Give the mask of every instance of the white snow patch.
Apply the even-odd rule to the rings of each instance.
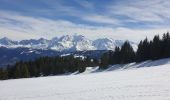
[[[0,81],[0,100],[170,100],[170,59],[164,59],[156,61],[148,61],[137,64],[133,63],[124,65],[115,65],[104,71],[96,73],[97,67],[93,68],[88,68],[84,73],[76,75],[53,76],[36,78],[22,79]],[[112,71],[115,66],[122,66],[125,68],[117,71]],[[136,68],[141,67],[143,68]]]

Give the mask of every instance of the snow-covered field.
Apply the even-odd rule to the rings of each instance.
[[[39,78],[21,79],[12,80],[0,81],[0,100],[170,100],[170,59],[162,59],[164,60],[153,61],[155,62],[148,61],[137,64],[133,63],[124,65],[115,65],[104,71],[98,71],[96,67],[92,69],[88,68],[85,73],[75,75],[73,74],[69,75],[57,76],[43,77]],[[119,67],[117,66],[122,66],[125,68],[121,68],[113,72],[114,67]],[[143,68],[136,68],[141,67]]]

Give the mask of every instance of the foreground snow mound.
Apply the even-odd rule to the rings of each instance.
[[[87,67],[85,71],[86,72],[81,73],[75,72],[76,73],[71,73],[75,75],[76,74],[86,74],[100,72],[115,71],[127,70],[139,68],[148,67],[154,67],[164,65],[169,65],[170,63],[170,58],[164,58],[166,59],[154,60],[156,61],[148,60],[143,62],[137,63],[122,64],[109,65],[109,66],[108,68],[104,70],[100,70],[98,66],[96,67]]]
[[[98,73],[91,73],[93,71],[97,71],[97,68],[88,68],[84,73],[76,75],[55,76],[47,77],[36,78],[24,79],[9,80],[5,81],[0,81],[0,100],[170,100],[170,66],[169,59],[162,59],[164,60],[154,61],[156,62],[148,61],[139,64],[135,64],[135,63],[123,65],[121,66],[131,66],[129,67],[125,68],[129,70],[124,70],[110,71],[106,70]],[[141,68],[134,68],[136,67],[143,67]],[[89,72],[90,74],[86,74]],[[111,68],[114,66],[110,67]]]
[[[154,60],[156,61],[148,60],[140,63],[136,63],[122,64],[118,64],[110,66],[109,68],[104,71],[107,71],[122,70],[129,69],[134,69],[144,67],[154,67],[164,65],[169,65],[170,63],[170,58],[165,58],[167,59]]]

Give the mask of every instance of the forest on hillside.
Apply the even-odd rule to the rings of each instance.
[[[87,66],[88,67],[99,66],[100,69],[106,69],[109,65],[120,64],[124,64],[134,62],[141,62],[147,60],[155,60],[165,58],[169,58],[170,56],[170,36],[169,32],[167,32],[160,37],[159,35],[154,36],[153,40],[149,40],[146,38],[144,39],[139,42],[137,51],[135,52],[129,42],[127,41],[120,47],[115,47],[115,51],[109,51],[103,54],[100,59],[94,59],[87,57],[76,57],[73,55],[65,56],[63,57],[59,56],[55,57],[41,57],[33,61],[20,61],[13,65],[9,65],[5,68],[0,68],[0,78],[1,80],[10,79],[24,78],[35,77],[45,76],[58,75],[68,73],[78,72],[81,73],[85,71]]]

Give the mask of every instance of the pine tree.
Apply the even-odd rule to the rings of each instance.
[[[151,55],[150,52],[150,44],[147,38],[146,37],[144,41],[140,41],[139,45],[138,43],[138,48],[136,54],[136,61],[139,62],[147,60],[149,60]]]
[[[133,62],[135,59],[135,53],[133,49],[128,41],[127,41],[122,45],[120,53],[121,61],[122,64],[127,63]]]
[[[138,43],[138,48],[136,54],[136,61],[138,62],[143,61],[144,57],[143,58],[144,55],[143,48],[144,50],[143,45],[143,41],[140,41],[139,45]]]
[[[108,67],[109,63],[109,56],[108,52],[106,53],[104,53],[101,58],[100,65],[100,69],[106,69]]]
[[[160,59],[162,54],[160,53],[162,53],[161,50],[161,41],[159,37],[159,35],[155,35],[157,36],[154,36],[154,38],[151,44],[151,49],[150,47],[151,51],[151,59],[156,60],[156,59]]]
[[[109,65],[113,65],[114,63],[114,58],[113,60],[114,56],[114,52],[110,50],[108,51],[109,59]]]
[[[1,68],[0,69],[0,80],[3,80],[8,79],[8,70]]]
[[[18,64],[15,66],[14,77],[17,78],[21,78],[21,73],[20,66]]]
[[[120,64],[121,60],[120,52],[120,48],[119,47],[115,47],[115,48],[112,58],[113,63],[111,64]]]
[[[23,64],[21,69],[23,70],[21,70],[22,72],[21,71],[22,78],[29,78],[30,76],[30,74],[28,68],[26,64]]]
[[[161,45],[162,49],[162,51],[163,55],[162,53],[162,58],[166,58],[170,57],[170,35],[168,31],[166,34],[163,34],[162,41],[162,47]]]

